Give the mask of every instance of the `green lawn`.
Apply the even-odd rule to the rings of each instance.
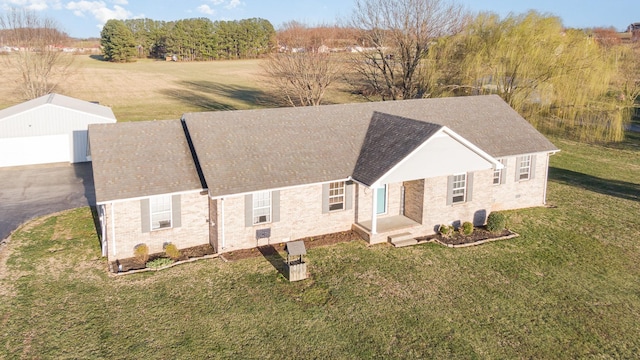
[[[5,265],[0,264],[0,358],[197,358],[330,358],[635,358],[640,351],[640,154],[633,144],[620,149],[553,140],[563,151],[552,157],[548,199],[552,207],[508,212],[511,226],[521,237],[471,248],[453,249],[431,244],[399,249],[356,242],[309,250],[310,281],[288,284],[263,257],[227,263],[217,259],[183,265],[159,272],[109,278],[105,259],[101,258],[90,211],[86,208],[35,221],[15,233],[8,247],[9,255]]]

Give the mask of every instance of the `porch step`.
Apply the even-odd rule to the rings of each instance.
[[[415,238],[414,240],[414,235],[408,232],[404,232],[404,233],[395,234],[388,237],[388,241],[395,247],[401,247],[414,245],[418,243],[418,242]]]

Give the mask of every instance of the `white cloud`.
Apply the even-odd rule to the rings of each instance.
[[[82,0],[80,1],[74,1],[68,2],[65,6],[67,10],[71,10],[77,16],[84,16],[87,14],[93,15],[100,23],[99,28],[110,19],[127,19],[132,17],[132,13],[126,9],[119,5],[115,5],[111,8],[103,1],[92,1]],[[126,1],[115,1],[121,3],[126,3]]]
[[[61,8],[61,0],[0,0],[0,4],[3,9],[17,8],[24,8],[29,10],[38,11],[47,10],[45,9],[52,8],[57,9]]]
[[[197,7],[197,11],[204,14],[211,15],[215,14],[215,10],[213,9],[209,6],[205,4],[204,4]]]
[[[240,0],[231,0],[228,5],[225,6],[225,8],[230,9],[232,9],[237,7],[242,4]]]
[[[126,5],[128,4],[128,0],[113,0],[111,1],[115,4],[122,5]]]
[[[218,5],[224,3],[224,0],[211,0],[211,1],[214,5]]]

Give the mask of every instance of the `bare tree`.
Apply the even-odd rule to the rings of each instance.
[[[62,31],[54,20],[39,17],[32,11],[27,10],[11,9],[0,16],[0,31],[4,46],[13,50],[5,56],[0,57],[4,67],[16,71],[19,76],[17,80],[19,91],[25,99],[32,99],[53,92],[59,82],[68,76],[73,61],[73,57],[61,51],[59,47],[69,41],[68,35]]]
[[[431,43],[437,38],[458,32],[462,27],[465,16],[462,6],[448,0],[355,0],[355,7],[350,23],[351,27],[359,29],[362,42],[356,49],[358,57],[353,63],[363,85],[369,91],[385,100],[392,100],[414,98],[424,96],[423,77],[421,73],[425,65],[423,61]]]
[[[273,88],[281,94],[284,100],[292,106],[313,106],[320,105],[328,87],[332,84],[340,72],[340,63],[333,60],[330,54],[324,53],[301,52],[288,54],[272,54],[262,66],[268,77]]]

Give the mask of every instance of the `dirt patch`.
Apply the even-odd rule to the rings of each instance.
[[[298,239],[303,241],[307,250],[318,247],[333,245],[339,243],[348,242],[356,240],[364,240],[355,232],[350,230],[347,231]],[[222,254],[223,259],[227,261],[235,261],[243,259],[270,255],[273,251],[284,252],[285,243],[281,243],[277,244],[269,245],[258,248],[254,248],[238,250]]]
[[[444,237],[439,234],[435,234],[423,237],[415,238],[420,242],[425,241],[436,240],[444,245],[453,246],[469,245],[478,244],[491,240],[503,238],[515,235],[516,234],[506,229],[500,232],[494,233],[489,231],[484,227],[476,227],[471,235],[465,235],[457,233],[447,237]]]
[[[124,259],[120,259],[109,263],[109,270],[112,272],[125,272],[133,270],[138,270],[146,268],[146,263],[142,263],[135,258],[128,258]],[[180,249],[181,257],[175,261],[182,261],[196,258],[200,258],[209,255],[216,254],[212,246],[208,244],[182,249]],[[152,261],[159,258],[165,258],[167,257],[165,253],[155,253],[149,255],[148,261]]]

